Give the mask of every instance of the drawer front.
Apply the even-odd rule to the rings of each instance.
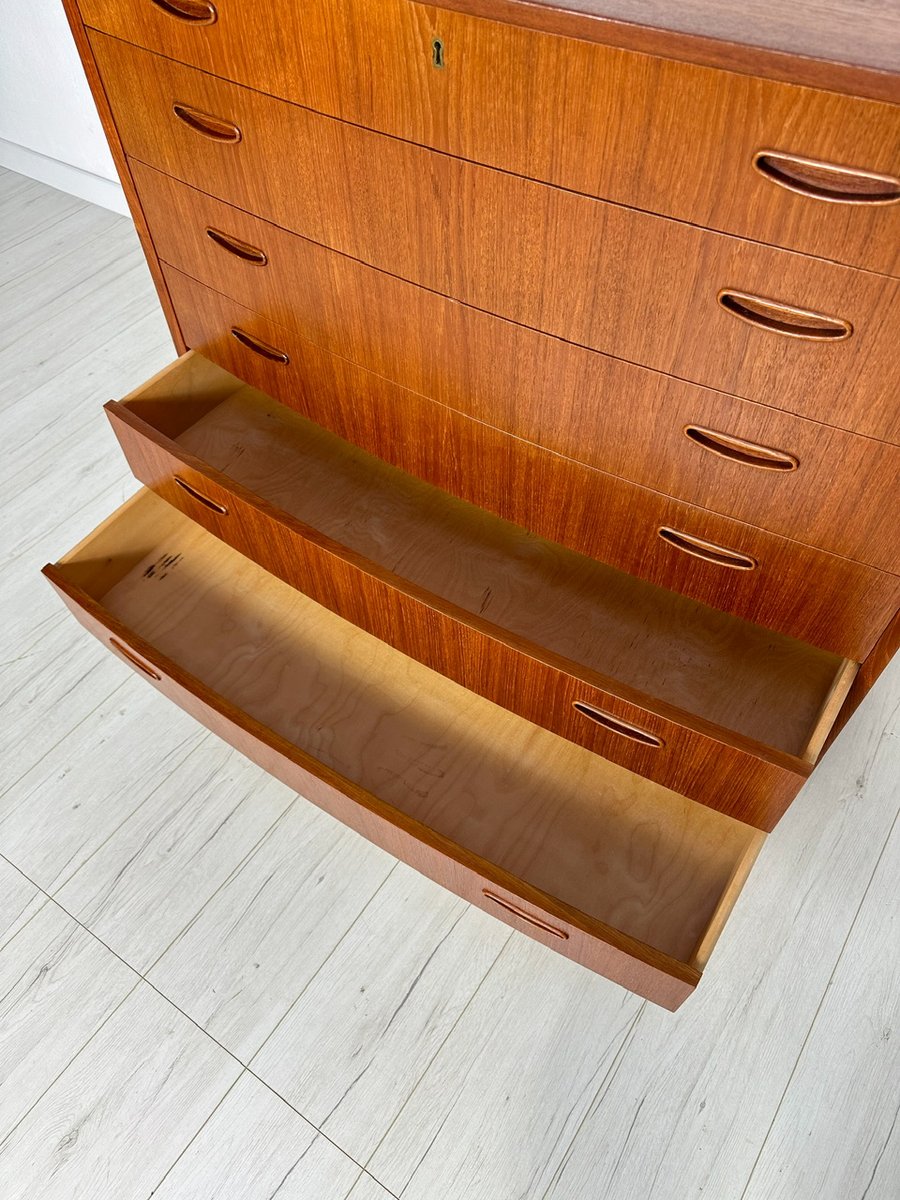
[[[752,403],[572,345],[455,302],[301,238],[136,162],[133,171],[158,253],[164,261],[326,349],[468,415],[557,452],[692,503],[888,571],[900,572],[900,545],[892,506],[860,504],[861,487],[883,497],[892,495],[900,479],[900,448]]]
[[[50,566],[44,572],[80,623],[172,701],[259,766],[363,836],[463,898],[568,957],[663,1006],[676,1009],[700,981],[700,971],[581,914],[465,850],[384,803],[316,761],[214,693],[200,681],[154,650],[67,578],[59,568]]]
[[[265,15],[235,0],[216,1],[217,19],[212,25],[176,19],[148,0],[80,0],[85,22],[170,57],[346,120],[572,190],[672,216],[696,224],[886,272],[900,270],[900,206],[890,201],[900,193],[900,109],[896,106],[764,80],[546,34],[400,0],[317,0],[298,6],[286,0],[267,5]],[[771,156],[754,165],[760,151],[779,152]]]
[[[900,338],[900,282],[720,235],[497,172],[326,118],[96,35],[98,60],[126,149],[131,156],[325,245],[460,301],[591,348],[861,433],[900,442],[900,406],[897,402],[895,348]],[[196,113],[215,115],[215,136],[198,130]]]
[[[271,572],[333,611],[418,661],[523,717],[671,789],[760,828],[771,829],[801,787],[811,768],[796,758],[757,748],[757,744],[722,731],[717,739],[709,722],[697,721],[707,733],[665,717],[668,704],[653,712],[635,702],[633,688],[607,691],[559,664],[557,657],[530,644],[517,646],[512,635],[390,574],[244,490],[157,433],[121,405],[111,404],[107,409],[115,434],[136,477],[196,522]],[[586,704],[612,722],[605,727],[576,709],[575,703]]]
[[[647,580],[860,662],[889,620],[900,597],[900,579],[675,500],[562,457],[474,421],[313,346],[304,339],[170,269],[165,273],[187,343],[215,362],[342,437],[406,471],[536,533]],[[353,395],[353,405],[334,399]]]

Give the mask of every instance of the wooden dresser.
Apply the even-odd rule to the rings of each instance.
[[[440,0],[67,0],[68,15],[181,358],[106,412],[142,491],[45,573],[81,622],[157,688],[273,774],[364,835],[504,922],[662,1005],[675,1009],[693,990],[761,845],[900,642],[900,369],[900,10],[885,0],[842,0],[827,21],[814,0],[750,5],[732,0]]]

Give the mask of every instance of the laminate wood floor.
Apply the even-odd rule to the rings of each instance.
[[[266,776],[165,701],[79,629],[37,573],[136,489],[99,407],[161,367],[174,354],[130,222],[6,171],[0,176],[0,422],[4,455],[0,517],[0,1195],[5,1200],[391,1200],[897,1200],[900,1195],[900,919],[900,662],[886,673],[767,845],[695,995],[675,1015],[661,1011],[507,929],[399,864]]]

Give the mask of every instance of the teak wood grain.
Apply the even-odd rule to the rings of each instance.
[[[297,5],[287,0],[268,6],[265,20],[249,7],[225,0],[213,25],[187,25],[143,1],[83,0],[87,23],[199,68],[360,125],[579,192],[808,253],[888,272],[899,270],[900,204],[826,202],[776,184],[753,167],[756,153],[770,149],[836,166],[889,175],[897,183],[900,166],[900,110],[895,106],[797,87],[570,39],[401,0],[325,0]],[[439,67],[435,66],[435,40],[440,43]]]
[[[489,891],[512,907],[496,914],[540,940],[664,1004],[677,1005],[696,983],[712,938],[734,901],[762,839],[759,832],[647,782],[478,698],[329,614],[144,491],[57,565],[44,570],[81,622],[192,714],[275,774],[373,840],[472,901],[494,911]]]
[[[900,413],[896,401],[895,348],[900,338],[900,281],[718,234],[503,173],[352,126],[223,81],[98,34],[92,39],[128,154],[186,182],[324,245],[458,300],[559,337],[722,390],[876,437],[900,442]],[[756,324],[725,309],[718,298],[724,290],[849,323],[850,337],[823,340],[773,331],[771,318]],[[242,132],[237,144],[208,137],[178,119],[172,109],[176,102],[233,122]],[[817,332],[819,318],[787,314],[789,328]]]
[[[805,546],[643,488],[504,434],[325,352],[286,329],[170,269],[166,274],[189,345],[221,366],[356,445],[419,478],[544,537],[652,582],[846,657],[861,662],[896,609],[900,595],[900,578]],[[734,569],[678,550],[658,534],[666,527],[756,560],[751,570]],[[272,361],[233,337],[234,328],[287,356],[289,363]]]
[[[301,238],[135,161],[132,166],[159,255],[169,264],[327,350],[479,420],[577,460],[714,511],[891,572],[900,572],[900,544],[895,513],[889,505],[860,503],[860,494],[888,495],[900,477],[900,448],[696,385],[576,346],[461,304]]]
[[[524,717],[665,785],[757,826],[769,828],[804,780],[834,716],[825,710],[836,688],[838,703],[850,682],[839,659],[777,636],[533,538],[375,460],[232,379],[233,394],[222,399],[228,377],[205,360],[190,355],[121,403],[106,406],[113,428],[137,477],[201,525],[330,609],[448,677]],[[626,731],[609,731],[573,708],[576,701],[626,723]],[[662,741],[657,747],[628,736],[628,725]]]
[[[175,347],[180,354],[186,349],[160,267],[159,260],[131,174],[123,147],[97,67],[87,33],[80,12],[78,0],[61,0],[67,19],[123,190]]]

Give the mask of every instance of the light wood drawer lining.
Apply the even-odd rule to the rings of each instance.
[[[810,548],[652,492],[515,439],[321,351],[303,339],[170,269],[166,276],[190,347],[354,444],[416,476],[539,535],[652,582],[860,662],[898,605],[900,578]],[[752,558],[760,565],[752,571],[730,570],[667,546],[656,532],[663,527],[673,528]],[[229,331],[235,326],[289,354],[289,365],[269,361],[238,343]],[[333,400],[353,395],[353,404]]]
[[[900,206],[828,203],[778,187],[752,167],[757,151],[772,150],[864,171],[900,176],[900,108],[567,39],[400,0],[315,0],[299,7],[287,0],[268,6],[267,19],[232,0],[224,0],[215,25],[188,28],[138,0],[80,0],[87,23],[174,58],[346,120],[526,176],[712,228],[873,269],[896,272],[900,263]],[[434,39],[442,41],[444,69],[433,68]]]
[[[900,542],[891,505],[858,503],[860,487],[875,495],[891,495],[900,479],[900,448],[704,388],[548,337],[440,296],[303,239],[136,162],[133,169],[160,256],[170,264],[330,351],[462,412],[578,460],[704,507],[887,571],[900,572]],[[716,453],[716,437],[754,445],[798,464],[796,471],[746,465],[746,453]],[[688,439],[686,429],[705,431],[702,444]]]
[[[461,891],[494,884],[534,911],[570,934],[556,947],[598,969],[629,976],[629,957],[637,989],[673,1006],[682,1000],[699,975],[692,958],[734,897],[734,877],[743,876],[761,840],[757,832],[641,779],[507,713],[409,660],[294,592],[148,493],[143,493],[49,573],[81,618],[107,641],[112,634],[167,692],[246,751],[294,782],[296,765],[330,785],[313,797],[328,807],[332,788],[363,807],[354,824],[397,852],[398,840],[387,832],[392,825],[423,841],[423,853],[407,836],[404,856],[430,873],[445,855],[441,881]]]
[[[98,60],[128,154],[238,206],[384,270],[522,324],[682,377],[886,440],[900,441],[900,408],[896,403],[895,347],[900,339],[900,282],[701,230],[492,170],[330,119],[96,35]],[[805,340],[752,324],[725,310],[717,299],[723,289],[848,321],[854,330],[847,340]],[[173,115],[176,100],[233,122],[243,130],[237,145],[202,136]]]

